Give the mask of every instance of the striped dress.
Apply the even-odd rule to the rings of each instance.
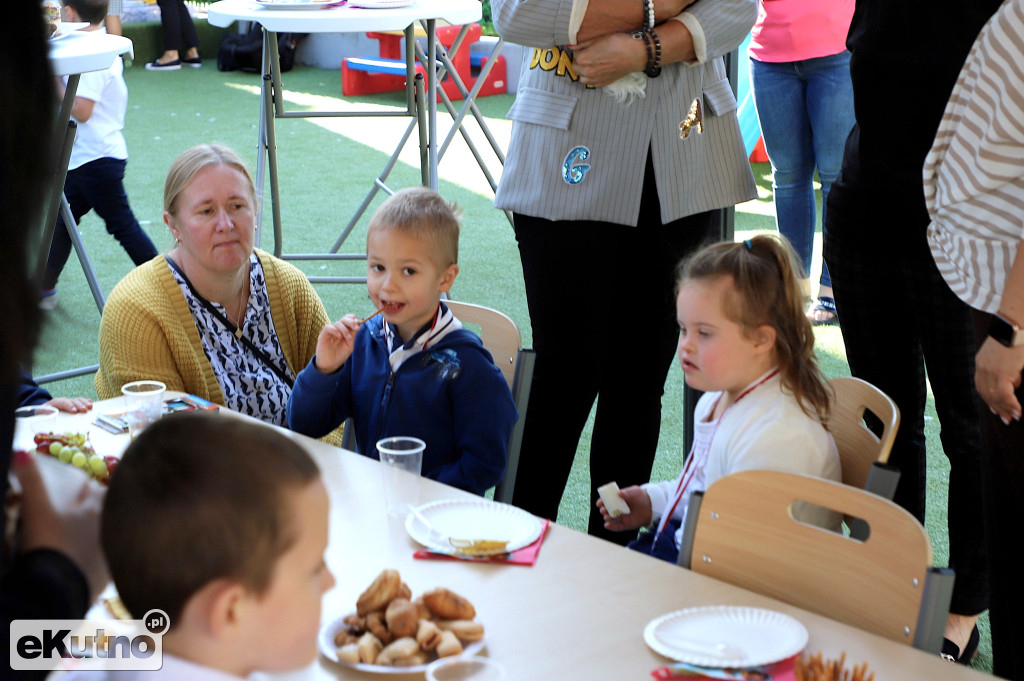
[[[1007,0],[980,33],[962,69],[924,167],[925,196],[932,221],[928,229],[930,247],[940,272],[954,293],[973,308],[990,313],[998,312],[1006,277],[1015,259],[1018,245],[1024,237],[1024,41],[1024,0]]]

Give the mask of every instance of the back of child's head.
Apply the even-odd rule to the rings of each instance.
[[[62,0],[63,5],[74,9],[80,19],[94,25],[99,24],[103,22],[108,12],[109,0]]]
[[[208,414],[189,413],[170,415],[148,427],[129,447],[111,478],[101,521],[101,542],[119,597],[135,618],[154,608],[167,612],[172,630],[190,598],[211,581],[223,578],[237,581],[253,594],[261,595],[269,587],[277,559],[296,541],[298,529],[292,517],[291,496],[319,478],[319,470],[311,458],[297,443],[273,429],[239,419]]]
[[[434,247],[432,259],[440,270],[458,262],[458,250],[460,209],[453,203],[448,201],[435,192],[425,187],[412,187],[397,191],[382,204],[372,216],[368,229],[368,236],[379,230],[392,230],[412,237],[429,239]]]
[[[724,295],[723,311],[727,318],[740,325],[746,335],[752,336],[758,327],[766,325],[775,329],[774,359],[779,369],[783,386],[791,391],[805,412],[825,424],[830,413],[829,394],[819,369],[814,351],[814,331],[805,314],[797,257],[786,238],[775,235],[761,235],[741,242],[720,242],[703,248],[681,263],[678,271],[677,288],[681,288],[688,281],[711,280],[726,277],[731,279],[731,290]]]

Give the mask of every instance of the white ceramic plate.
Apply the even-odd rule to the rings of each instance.
[[[483,539],[509,542],[501,552],[512,552],[532,544],[540,537],[543,527],[538,518],[516,507],[483,499],[450,499],[428,503],[418,507],[419,513],[426,518],[435,530],[448,537],[470,540]],[[440,551],[451,551],[452,547],[433,536],[416,516],[410,512],[406,519],[406,531],[417,542],[430,549]]]
[[[406,667],[399,667],[365,664],[355,664],[337,659],[337,647],[334,643],[335,636],[344,626],[344,619],[354,613],[348,613],[321,628],[318,638],[319,651],[328,659],[343,666],[362,671],[379,674],[411,674],[424,672],[429,664]],[[484,647],[484,640],[464,644],[462,657],[474,656]],[[436,656],[432,654],[431,662],[437,660]]]
[[[758,666],[783,660],[800,652],[807,644],[808,632],[800,622],[790,616],[771,610],[734,606],[713,606],[685,609],[664,615],[653,620],[644,628],[644,640],[655,652],[680,662],[709,667]],[[739,649],[741,656],[730,651]]]
[[[349,0],[347,4],[351,7],[357,8],[374,9],[387,9],[404,7],[412,4],[414,0]]]
[[[267,9],[276,10],[312,10],[319,9],[336,1],[337,0],[255,0],[258,5]]]

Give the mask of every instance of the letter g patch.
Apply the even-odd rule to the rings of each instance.
[[[586,161],[590,155],[590,150],[584,146],[576,146],[566,156],[562,168],[562,176],[565,182],[570,185],[578,184],[583,181],[584,177],[591,167],[589,164],[581,163],[577,164],[576,161]]]

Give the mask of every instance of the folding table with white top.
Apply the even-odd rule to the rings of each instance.
[[[472,90],[464,91],[465,101],[458,115],[442,92],[442,98],[454,119],[453,129],[439,150],[437,142],[437,113],[438,81],[447,74],[465,90],[449,56],[460,48],[468,25],[482,17],[480,0],[349,0],[346,4],[316,0],[275,3],[270,0],[222,0],[209,6],[208,19],[212,25],[226,27],[237,21],[258,22],[264,29],[261,94],[256,182],[260,214],[263,206],[263,184],[269,170],[274,236],[274,255],[290,260],[364,260],[364,253],[342,254],[337,252],[380,189],[390,193],[385,182],[401,151],[414,129],[418,129],[422,183],[436,190],[438,161],[468,112],[476,118],[499,159],[503,162],[503,153],[489,132],[473,101],[488,72],[482,72]],[[310,254],[283,254],[275,126],[275,118],[348,117],[353,116],[403,116],[411,119],[394,152],[355,214],[328,253]],[[278,50],[278,33],[340,33],[404,30],[407,86],[405,110],[344,112],[336,111],[285,111]],[[438,20],[464,26],[448,54],[436,38],[435,28]],[[363,283],[366,277],[310,277],[310,281],[325,283]],[[427,45],[425,51],[415,40],[416,23],[423,25]],[[462,131],[481,168],[495,187],[478,153],[466,133]],[[416,56],[425,67],[425,85],[415,71]],[[262,218],[257,216],[257,245],[262,231]],[[492,65],[501,46],[500,41],[485,69]]]

